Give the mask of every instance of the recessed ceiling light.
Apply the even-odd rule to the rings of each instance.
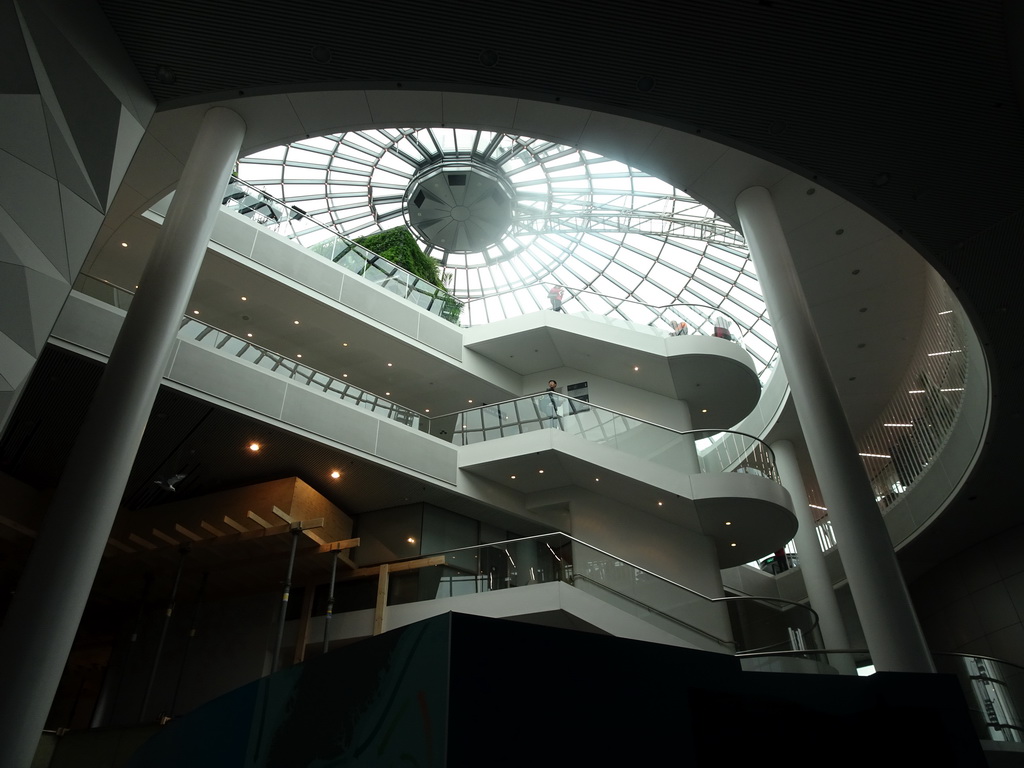
[[[299,353],[297,354],[297,358],[301,358],[303,354]]]
[[[347,347],[348,345],[348,343],[347,342],[343,342],[342,345],[343,347]]]
[[[429,407],[428,409],[425,409],[425,413],[429,413],[430,411]]]
[[[473,401],[474,400],[470,399],[466,402],[471,403],[473,403]]]
[[[292,322],[296,325],[300,324],[300,321],[296,320],[295,320]]]
[[[708,409],[702,409],[701,413],[707,413],[708,411]]]
[[[633,369],[635,371],[639,371],[639,367],[638,366],[634,366]]]
[[[248,446],[251,452],[258,452],[261,448],[260,444],[256,442],[252,442]]]
[[[346,373],[344,374],[342,374],[343,379],[344,378],[348,378],[348,374]]]
[[[735,547],[738,545],[734,542],[730,544],[731,547]]]
[[[516,475],[510,475],[510,479],[516,479]]]
[[[195,315],[199,315],[200,314],[199,310],[193,310],[193,314]]]
[[[387,391],[385,393],[386,396],[391,396],[391,392]]]
[[[662,501],[658,501],[657,504],[659,506],[663,506],[663,502]]]
[[[243,301],[247,301],[247,297],[246,296],[242,296],[241,299]]]
[[[541,469],[539,470],[538,471],[539,474],[543,474],[545,470]]]
[[[412,537],[408,537],[407,540],[408,543],[413,544],[415,543],[415,539]]]
[[[247,337],[250,338],[252,338],[253,334],[251,333],[247,333]]]
[[[124,248],[126,248],[128,247],[128,243],[126,242],[121,242],[121,246]]]
[[[726,521],[725,524],[727,526],[731,526],[731,521]]]
[[[393,363],[389,362],[387,364],[388,367],[393,367]]]
[[[338,470],[335,470],[330,473],[330,476],[335,479],[336,479],[340,478],[341,474]]]
[[[595,482],[599,482],[600,478],[595,478]]]

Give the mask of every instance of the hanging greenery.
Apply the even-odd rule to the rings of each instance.
[[[438,262],[424,253],[407,227],[401,226],[356,239],[355,242],[415,275],[438,287],[444,287],[440,273]]]
[[[451,295],[445,285],[437,261],[424,253],[409,230],[402,225],[379,233],[356,239],[354,242],[373,252],[437,287],[434,298],[444,301],[441,316],[453,323],[458,323],[462,307],[461,303]]]

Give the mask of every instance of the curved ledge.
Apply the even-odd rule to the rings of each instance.
[[[465,347],[524,376],[565,367],[591,374],[688,403],[693,429],[708,429],[734,425],[751,413],[757,405],[761,390],[753,359],[740,345],[723,339],[697,335],[674,337],[639,332],[582,317],[552,312],[536,312],[506,320],[465,329]]]
[[[459,450],[459,469],[523,494],[529,507],[531,497],[544,498],[550,491],[580,489],[588,493],[598,493],[620,505],[627,516],[632,509],[649,513],[709,537],[715,544],[721,568],[736,566],[777,550],[790,540],[798,527],[789,493],[775,481],[751,474],[735,473],[688,475],[618,451],[608,446],[591,443],[553,428],[465,446]]]

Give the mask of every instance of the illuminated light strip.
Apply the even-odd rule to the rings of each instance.
[[[892,458],[891,455],[883,454],[863,453],[859,453],[860,456],[864,457],[887,458]]]
[[[886,423],[882,426],[889,427],[912,427],[915,426],[911,423]]]
[[[954,388],[944,388],[940,389],[940,392],[947,392],[964,391],[964,387],[956,387]]]
[[[942,311],[938,312],[938,315],[942,315],[952,313],[952,310],[944,310],[946,311]]]
[[[923,390],[909,390],[908,393],[911,394],[920,394],[925,393],[925,390],[921,389]]]
[[[963,351],[957,348],[956,350],[944,351],[942,352],[928,353],[928,356],[939,356],[948,354],[959,353]]]
[[[823,506],[812,504],[808,504],[808,507],[825,511],[829,508]]]

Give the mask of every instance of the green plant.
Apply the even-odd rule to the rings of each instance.
[[[355,242],[415,275],[438,287],[444,287],[437,261],[425,254],[419,246],[413,236],[406,227],[401,226],[375,234],[356,239]]]

